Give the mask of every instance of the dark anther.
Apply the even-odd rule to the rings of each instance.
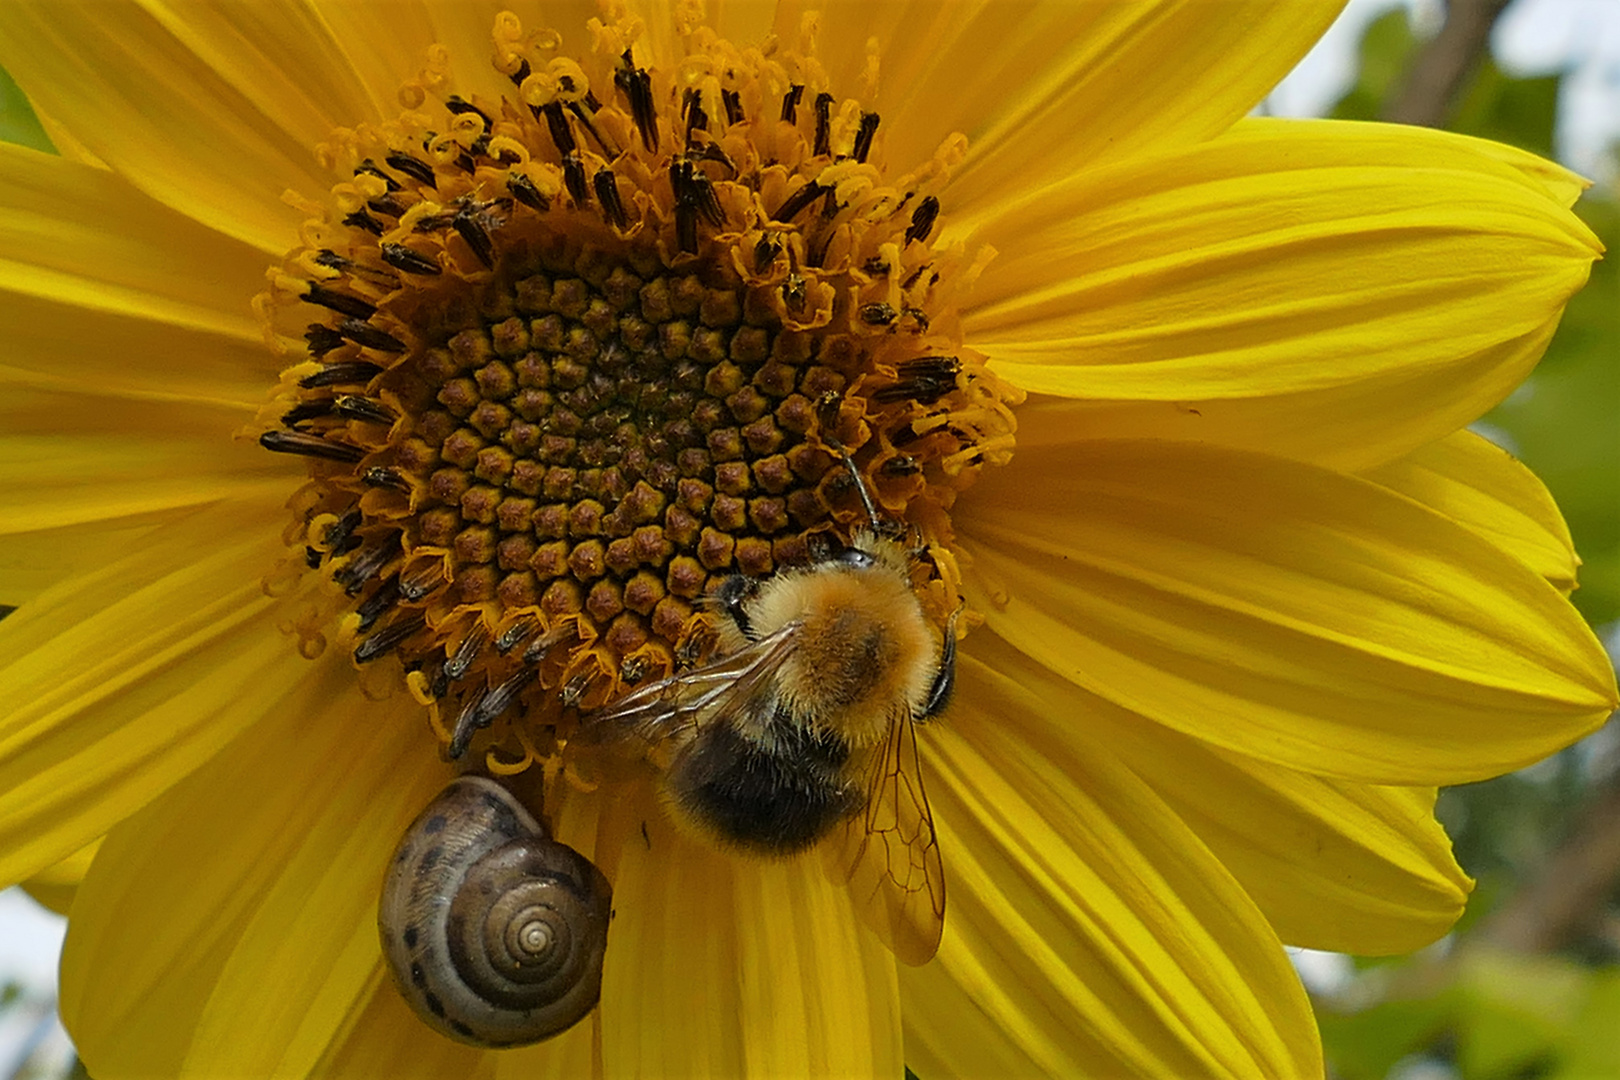
[[[745,115],[738,91],[731,89],[722,89],[721,94],[723,106],[725,110],[728,124],[739,124],[745,119]]]
[[[898,454],[884,460],[878,471],[885,475],[898,477],[903,476],[914,475],[921,471],[921,466],[914,457],[904,454]]]
[[[354,170],[354,175],[358,176],[364,174],[383,180],[387,191],[391,192],[400,190],[399,183],[378,168],[372,159],[366,158]]]
[[[369,319],[376,311],[375,306],[358,297],[330,290],[312,282],[303,297],[304,301],[362,320]]]
[[[455,164],[465,172],[471,174],[475,172],[477,167],[476,160],[471,152],[462,152],[455,158]],[[472,150],[477,151],[480,143],[475,141]]]
[[[716,229],[725,225],[724,211],[707,176],[689,161],[683,159],[672,163],[670,169],[671,182],[674,193],[678,245],[683,252],[692,253],[697,250],[697,223],[699,216]]]
[[[807,298],[807,284],[804,278],[796,272],[790,272],[785,282],[781,287],[781,293],[785,303],[790,310],[796,314],[803,311]]]
[[[542,108],[551,138],[561,156],[565,157],[576,152],[577,144],[570,127],[562,103],[553,101]]]
[[[587,133],[609,159],[616,159],[622,151],[602,134],[594,122],[594,111],[600,108],[599,104],[591,105],[587,102],[576,101],[569,104],[568,109],[585,129]],[[590,97],[589,102],[595,102],[594,97]]]
[[[370,487],[387,488],[404,492],[410,492],[410,485],[407,479],[397,470],[391,467],[381,466],[375,466],[365,470],[361,477],[362,482]]]
[[[400,599],[398,574],[391,576],[375,589],[356,609],[360,618],[358,631],[364,633],[372,627],[379,617],[395,605]]]
[[[527,79],[532,72],[531,66],[528,60],[520,57],[518,68],[508,76],[514,85],[521,87],[522,83]]]
[[[883,276],[888,274],[891,268],[887,262],[878,256],[872,256],[863,262],[862,269],[866,274],[873,276]]]
[[[424,569],[418,571],[408,577],[402,578],[401,587],[402,595],[409,601],[414,602],[425,597],[440,587],[445,581],[443,562],[432,562]]]
[[[538,630],[541,624],[536,616],[525,614],[497,638],[495,646],[498,653],[504,656]]]
[[[340,321],[335,329],[341,336],[362,346],[385,352],[398,353],[406,351],[406,345],[393,336],[358,319],[347,318]]]
[[[649,660],[643,655],[625,657],[619,671],[619,679],[622,684],[632,686],[642,681],[646,676],[649,666]]]
[[[819,395],[815,403],[815,417],[819,428],[823,433],[835,434],[838,426],[843,402],[843,396],[835,391],[827,391]]]
[[[543,661],[552,648],[574,635],[574,629],[570,624],[559,627],[535,640],[525,650],[521,658],[524,665],[535,665]]]
[[[488,633],[482,623],[478,623],[459,644],[453,655],[447,660],[441,672],[441,676],[445,681],[445,690],[448,685],[461,679],[471,667],[488,641]],[[444,690],[437,690],[435,696],[442,696]]]
[[[448,754],[453,761],[465,753],[476,731],[486,728],[503,712],[517,701],[522,692],[536,679],[538,673],[533,669],[521,669],[497,687],[475,696],[462,711],[453,728]]]
[[[596,677],[597,672],[593,669],[579,674],[569,681],[559,692],[558,696],[559,704],[566,709],[575,708],[585,696]]]
[[[773,215],[773,220],[786,223],[790,221],[817,199],[832,190],[814,181],[810,181],[791,194]]]
[[[658,134],[654,99],[652,94],[650,74],[644,69],[636,68],[633,63],[631,49],[626,49],[622,56],[622,66],[614,72],[614,83],[629,101],[632,117],[645,148],[650,152],[656,152],[658,148]]]
[[[624,229],[629,221],[620,198],[615,176],[610,168],[604,167],[597,171],[593,179],[593,186],[605,218],[615,228]]]
[[[259,440],[262,447],[273,452],[296,454],[355,464],[365,456],[366,450],[351,445],[329,441],[319,436],[297,431],[270,431],[261,435]]]
[[[475,211],[469,206],[459,211],[452,220],[452,226],[486,267],[493,267],[493,242],[487,230]]]
[[[312,570],[320,568],[323,557],[323,553],[314,547],[305,546],[305,556],[306,566]]]
[[[446,108],[453,114],[459,115],[466,114],[474,114],[478,116],[485,122],[486,128],[493,126],[493,122],[489,116],[476,106],[457,95],[450,95],[446,101]]]
[[[780,243],[773,234],[764,233],[756,244],[754,251],[754,266],[756,274],[762,274],[765,270],[775,259],[780,250]]]
[[[869,325],[880,326],[887,326],[891,324],[898,318],[898,314],[892,306],[886,302],[865,303],[859,307],[859,313],[861,320]]]
[[[304,336],[307,343],[308,350],[313,357],[320,358],[343,344],[344,338],[333,329],[323,324],[310,324],[307,328]]]
[[[563,159],[565,185],[576,205],[582,207],[588,204],[589,200],[588,184],[583,163],[577,153],[571,153]]]
[[[830,93],[823,92],[817,95],[814,101],[815,124],[816,123],[813,154],[818,155],[831,154],[830,141],[830,108],[835,99]]]
[[[358,554],[347,564],[333,574],[333,580],[345,589],[346,593],[351,596],[357,594],[364,584],[375,576],[402,551],[401,534],[396,531],[384,542]]]
[[[913,212],[911,222],[905,233],[905,243],[926,240],[930,233],[940,208],[939,200],[931,195],[924,198]]]
[[[297,425],[313,419],[331,415],[333,402],[329,397],[315,400],[301,402],[281,416],[280,421],[286,427],[296,429]]]
[[[349,226],[359,228],[374,235],[381,236],[385,230],[382,224],[363,210],[358,210],[342,218],[342,223]]]
[[[863,113],[860,122],[853,146],[853,156],[855,160],[862,163],[866,162],[880,121],[879,113]]]
[[[366,663],[386,654],[425,627],[425,616],[419,612],[415,612],[377,631],[363,641],[354,651],[354,658],[357,663]]]
[[[431,165],[406,153],[396,152],[385,156],[385,163],[395,169],[428,186],[436,186],[436,175]]]
[[[601,112],[602,107],[601,101],[596,98],[593,90],[587,89],[583,100],[581,104],[593,114]]]
[[[550,200],[539,189],[528,176],[521,173],[513,173],[508,175],[507,186],[516,200],[538,211],[544,212],[550,209]]]
[[[920,404],[932,404],[955,388],[960,366],[959,358],[947,356],[925,358],[903,362],[897,366],[897,381],[889,386],[880,388],[870,395],[870,400],[879,404],[889,404],[904,401],[915,401]]]
[[[789,123],[796,123],[796,110],[806,88],[801,84],[793,84],[784,96],[781,111],[781,119]]]
[[[441,275],[441,267],[434,261],[401,244],[384,242],[380,246],[380,253],[384,261],[395,268],[408,273],[420,275]]]
[[[380,402],[358,395],[338,395],[332,402],[334,412],[346,418],[386,425],[390,425],[398,418],[394,410]]]
[[[400,201],[397,196],[389,194],[380,197],[368,200],[366,204],[368,209],[385,216],[395,218],[402,217],[408,208],[406,204]]]
[[[685,115],[685,143],[688,148],[694,147],[694,133],[699,130],[707,131],[708,117],[701,103],[701,94],[695,89],[688,89],[685,93],[683,103]]]
[[[360,360],[352,360],[333,363],[299,381],[299,386],[306,389],[353,383],[364,384],[383,372],[383,368],[368,361]]]

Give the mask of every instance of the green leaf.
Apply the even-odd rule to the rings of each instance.
[[[24,94],[4,71],[0,69],[0,140],[19,144],[47,152],[56,152]]]

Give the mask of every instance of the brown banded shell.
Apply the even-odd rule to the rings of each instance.
[[[379,925],[384,952],[401,994],[425,1023],[448,1037],[482,1047],[510,1047],[536,1042],[563,1032],[588,1014],[598,1002],[612,894],[603,874],[578,852],[550,838],[535,818],[505,789],[487,778],[466,776],[455,779],[421,814],[404,835],[390,867],[379,906]]]

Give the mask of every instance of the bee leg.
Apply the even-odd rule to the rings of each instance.
[[[750,641],[757,640],[748,615],[744,608],[746,601],[752,597],[755,584],[743,575],[734,575],[724,580],[714,594],[715,601],[720,607],[733,621],[745,638]]]
[[[938,667],[919,719],[928,719],[941,713],[948,705],[954,689],[956,665],[956,640],[955,627],[960,608],[950,616],[944,633]]]

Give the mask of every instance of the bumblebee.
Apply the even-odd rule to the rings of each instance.
[[[664,801],[676,819],[725,848],[759,856],[790,856],[824,842],[829,873],[849,883],[863,917],[906,963],[924,964],[936,951],[943,926],[945,891],[941,860],[920,772],[914,726],[944,710],[953,689],[955,663],[954,615],[938,645],[911,582],[916,555],[883,532],[859,476],[846,459],[868,512],[870,526],[856,531],[849,546],[801,568],[784,569],[762,580],[733,575],[712,596],[721,617],[715,655],[702,665],[648,685],[581,719],[585,730],[598,737],[642,740],[661,769]]]

